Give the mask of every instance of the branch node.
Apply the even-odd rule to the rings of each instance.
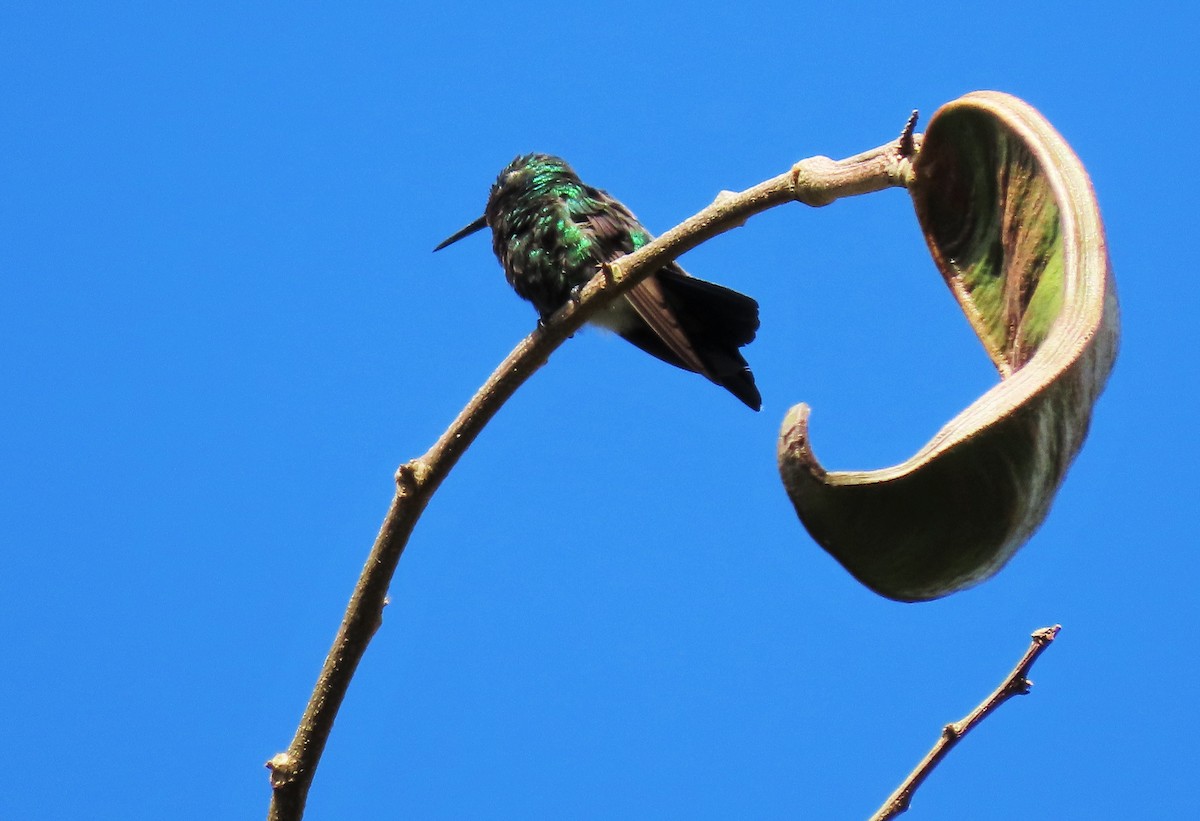
[[[604,275],[605,282],[608,286],[612,286],[617,283],[619,277],[623,277],[623,271],[619,260],[602,263],[601,271]]]
[[[890,165],[888,171],[889,180],[897,187],[909,188],[913,179],[913,158],[898,155],[895,162]],[[914,135],[914,152],[919,151],[922,135]]]
[[[792,186],[792,193],[795,200],[812,207],[822,207],[835,201],[839,197],[830,190],[828,183],[829,175],[837,170],[835,161],[825,156],[815,156],[795,164],[791,170]]]
[[[295,780],[298,774],[295,759],[287,752],[281,752],[274,756],[265,763],[265,767],[270,770],[269,780],[273,789],[278,789]]]
[[[420,459],[413,459],[399,467],[395,474],[395,481],[400,492],[408,494],[414,493],[421,485],[428,471],[428,466]]]
[[[729,211],[736,213],[736,204],[741,196],[737,193],[726,189],[719,192],[714,199],[710,207],[720,209],[729,206]],[[746,214],[730,220],[727,224],[730,229],[743,227],[746,223],[750,215]]]

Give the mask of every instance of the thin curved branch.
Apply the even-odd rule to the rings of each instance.
[[[911,803],[912,795],[939,763],[960,740],[1000,706],[1014,696],[1028,694],[1032,685],[1028,677],[1029,671],[1036,660],[1055,638],[1061,629],[1061,624],[1035,631],[1032,635],[1032,643],[1018,664],[995,691],[962,720],[945,726],[940,737],[931,750],[869,821],[886,821],[907,811]]]
[[[506,358],[427,453],[401,466],[396,475],[397,490],[357,583],[335,639],[290,746],[267,762],[273,794],[268,821],[293,821],[302,817],[309,788],[338,710],[369,641],[382,622],[387,591],[401,555],[413,529],[430,498],[471,443],[517,388],[544,364],[561,343],[581,327],[588,318],[657,269],[710,238],[743,224],[751,215],[793,200],[819,207],[840,198],[908,184],[914,136],[908,126],[901,139],[840,162],[819,156],[798,162],[790,171],[738,194],[724,194],[707,208],[633,253],[604,268],[585,287],[578,303],[568,304],[547,323],[524,339]]]

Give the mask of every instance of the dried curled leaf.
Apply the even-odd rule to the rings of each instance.
[[[813,538],[864,584],[886,597],[910,601],[937,598],[978,583],[998,571],[1041,525],[1069,466],[1085,439],[1093,407],[1113,366],[1118,342],[1118,309],[1099,210],[1085,170],[1064,140],[1035,109],[1010,95],[977,91],[944,106],[933,116],[914,164],[910,193],[935,262],[1001,374],[1002,381],[954,418],[917,454],[895,467],[865,472],[827,472],[813,455],[808,434],[809,407],[800,403],[784,419],[777,449],[782,479],[799,516]]]

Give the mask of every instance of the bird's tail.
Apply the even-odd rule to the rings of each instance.
[[[758,303],[752,298],[722,286],[689,276],[673,264],[653,276],[690,350],[681,352],[650,327],[642,326],[620,332],[623,337],[657,358],[686,370],[698,372],[725,388],[755,412],[761,409],[761,396],[756,386],[754,376],[738,348],[753,342],[759,327]]]

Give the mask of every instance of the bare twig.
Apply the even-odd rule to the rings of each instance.
[[[913,794],[933,770],[957,743],[969,732],[1013,696],[1028,694],[1033,682],[1026,678],[1035,661],[1057,636],[1062,626],[1056,625],[1033,632],[1031,644],[1018,664],[994,692],[962,720],[945,726],[940,737],[931,750],[875,814],[871,817],[870,821],[885,821],[906,812],[910,805]]]
[[[911,175],[911,157],[902,155],[898,142],[894,142],[839,162],[820,156],[801,161],[786,173],[737,194],[725,195],[696,215],[635,252],[612,263],[589,282],[577,303],[569,303],[544,325],[524,339],[497,368],[428,453],[401,466],[396,475],[397,490],[351,598],[336,637],[290,746],[267,762],[273,793],[268,821],[291,821],[302,817],[307,794],[336,715],[357,666],[381,621],[387,590],[411,532],[436,489],[489,420],[520,385],[545,363],[554,350],[592,315],[660,267],[708,239],[745,222],[749,216],[794,199],[817,207],[839,198],[907,184]]]

